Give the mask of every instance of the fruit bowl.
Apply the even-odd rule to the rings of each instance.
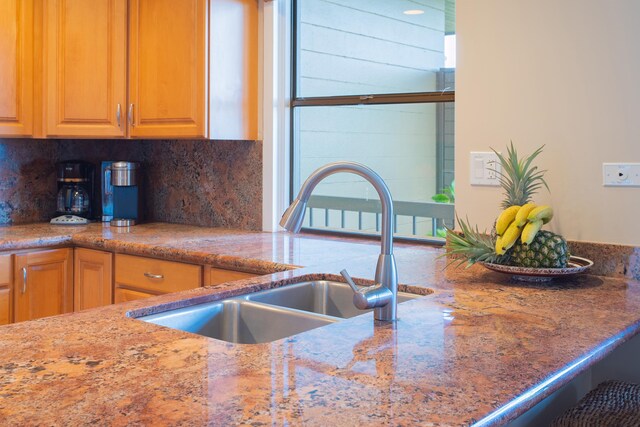
[[[593,265],[592,261],[582,257],[571,256],[568,262],[568,266],[564,268],[538,268],[524,267],[505,265],[483,262],[478,262],[487,269],[498,272],[511,275],[514,280],[533,282],[544,282],[549,281],[557,277],[569,276],[585,272]]]

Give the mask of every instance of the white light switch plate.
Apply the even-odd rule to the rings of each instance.
[[[603,186],[640,186],[640,163],[603,163]]]
[[[497,155],[493,152],[470,152],[470,184],[473,185],[496,186],[500,185],[498,177],[494,170],[501,171],[501,167]]]

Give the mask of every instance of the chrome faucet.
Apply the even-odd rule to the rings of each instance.
[[[286,210],[281,218],[280,225],[289,231],[296,233],[300,231],[306,210],[307,201],[316,185],[326,177],[339,172],[349,172],[361,176],[371,183],[376,190],[380,198],[382,206],[381,253],[377,262],[374,286],[358,287],[353,281],[345,269],[340,272],[354,292],[353,302],[356,307],[363,310],[374,308],[374,316],[375,320],[390,321],[397,321],[397,271],[395,259],[393,253],[393,202],[388,187],[379,175],[371,169],[361,164],[352,162],[334,162],[320,167],[309,176],[302,186],[297,197]]]

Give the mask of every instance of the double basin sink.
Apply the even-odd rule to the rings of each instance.
[[[366,313],[373,310],[359,310],[352,304],[353,292],[347,284],[333,281],[309,281],[214,302],[191,306],[137,318],[144,321],[229,342],[241,344],[253,344],[270,342]],[[421,296],[414,294],[398,292],[398,304]]]

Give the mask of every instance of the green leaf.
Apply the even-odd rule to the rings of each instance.
[[[433,196],[432,195],[432,200],[433,200],[438,203],[450,203],[450,198],[445,194],[440,193]]]

